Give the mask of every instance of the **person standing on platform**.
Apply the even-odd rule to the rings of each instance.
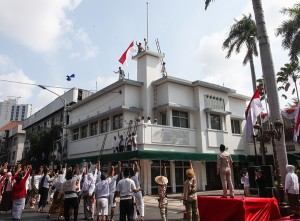
[[[230,198],[234,198],[234,190],[231,177],[231,173],[232,159],[230,154],[226,151],[225,150],[225,145],[221,144],[220,147],[220,154],[218,155],[217,166],[217,174],[220,175],[222,184],[223,192],[223,196],[222,194],[221,198],[227,198],[227,185],[228,185],[230,192]]]
[[[118,74],[119,72],[119,80],[123,80],[125,77],[124,69],[123,71],[120,66],[118,70],[119,71],[114,71],[115,74]]]
[[[244,194],[245,196],[249,196],[250,195],[250,191],[249,176],[246,168],[245,167],[242,171],[241,180],[242,185],[243,183],[244,190]]]
[[[187,179],[184,183],[183,194],[183,202],[185,206],[187,214],[188,220],[189,221],[199,221],[199,217],[198,206],[196,190],[196,179],[194,171],[192,166],[192,162],[190,161],[189,160],[190,165],[190,169],[187,169],[186,172]]]
[[[288,197],[289,204],[290,208],[291,209],[289,210],[295,214],[292,216],[289,218],[296,219],[300,218],[300,213],[299,194],[299,183],[298,176],[294,173],[295,167],[292,165],[286,165],[287,174],[285,178],[285,191]]]
[[[155,177],[155,182],[159,185],[158,190],[159,197],[158,199],[159,205],[158,205],[160,212],[162,221],[167,221],[168,219],[167,207],[168,203],[167,195],[166,190],[167,192],[167,184],[168,182],[166,170],[166,166],[164,166],[164,176],[159,176]]]

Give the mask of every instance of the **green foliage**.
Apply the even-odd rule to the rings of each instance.
[[[297,84],[297,80],[299,79],[299,75],[300,69],[298,62],[290,62],[292,63],[287,63],[283,66],[285,67],[281,67],[279,72],[276,74],[277,80],[276,78],[277,84],[281,85],[279,86],[278,87],[278,91],[284,90],[285,92],[289,91],[290,87],[292,90],[292,94],[296,93],[298,100],[299,98]],[[286,100],[287,99],[287,95],[283,93],[282,98],[283,96]],[[293,81],[294,85],[292,88],[291,85],[289,81]]]
[[[52,129],[47,129],[41,130],[34,132],[30,132],[26,135],[30,143],[30,150],[27,156],[27,157],[26,161],[29,162],[33,163],[32,160],[35,159],[35,163],[39,164],[43,163],[48,164],[51,159],[50,158],[50,154],[53,150],[53,141],[60,139],[60,133],[62,132],[62,128],[60,125],[56,125],[51,128]],[[42,159],[43,153],[44,155],[44,159]]]
[[[283,37],[282,44],[283,48],[289,51],[290,61],[293,62],[298,62],[298,56],[300,52],[300,5],[299,3],[292,6],[294,7],[288,8],[283,8],[281,12],[281,13],[290,17],[287,20],[283,21],[279,28],[276,31],[276,35],[279,36],[279,35]]]

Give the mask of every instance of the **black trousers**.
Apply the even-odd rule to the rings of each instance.
[[[39,189],[40,199],[38,206],[38,208],[43,207],[45,207],[47,203],[48,194],[49,190],[49,188],[42,187],[42,188],[40,191]]]
[[[69,221],[70,219],[69,214],[70,216],[69,211],[72,207],[74,211],[73,215],[74,217],[73,216],[73,221],[77,221],[79,206],[78,198],[76,197],[72,197],[74,198],[65,198],[64,203],[64,213],[65,221]]]
[[[120,203],[120,216],[119,220],[122,221],[126,221],[126,216],[128,221],[133,221],[134,205],[134,204],[132,199],[130,199],[122,200],[121,198]]]

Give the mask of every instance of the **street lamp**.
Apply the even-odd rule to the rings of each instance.
[[[278,193],[278,197],[279,205],[285,205],[284,198],[284,188],[282,183],[280,171],[279,169],[278,154],[277,152],[275,139],[278,141],[280,141],[283,130],[283,124],[278,118],[274,123],[270,123],[270,130],[266,130],[264,134],[265,137],[262,137],[263,141],[265,139],[270,139],[272,144],[274,159],[275,172],[276,174],[277,180],[277,184],[276,188]],[[259,130],[262,130],[261,126],[259,125],[255,127]]]
[[[65,132],[66,128],[65,130],[66,124],[66,111],[67,113],[66,109],[67,107],[71,107],[71,106],[67,101],[67,100],[60,95],[53,91],[42,85],[38,85],[39,87],[52,93],[58,96],[58,97],[62,102],[64,106],[63,113],[63,127],[62,144],[62,159],[63,157],[63,156],[65,148],[65,138],[66,130]]]

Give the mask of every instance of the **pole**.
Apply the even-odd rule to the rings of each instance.
[[[66,101],[64,98],[64,102],[63,117],[63,128],[62,141],[63,145],[62,146],[62,160],[64,159],[64,155],[66,146],[65,137],[66,131],[65,126],[66,128]]]
[[[149,34],[148,29],[149,25],[148,24],[148,2],[146,3],[147,5],[147,41],[149,45],[149,37],[148,32]],[[146,48],[145,49],[146,51]]]
[[[256,162],[256,166],[260,165],[259,164],[258,155],[257,154],[256,143],[255,139],[256,137],[257,136],[253,135],[253,141],[255,154]]]

